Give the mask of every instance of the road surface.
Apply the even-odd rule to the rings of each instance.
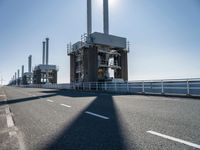
[[[0,149],[6,149],[6,145],[14,149],[40,150],[44,149],[69,150],[159,150],[163,149],[176,150],[187,150],[200,149],[200,100],[198,99],[149,96],[127,95],[115,95],[99,93],[90,93],[65,90],[41,89],[31,88],[1,87],[0,108],[3,110],[9,108],[10,112],[6,112],[12,117],[10,123],[7,114],[2,113],[0,119],[1,130],[0,135]]]

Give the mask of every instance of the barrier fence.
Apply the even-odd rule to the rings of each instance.
[[[161,80],[141,81],[125,82],[121,83],[117,82],[88,82],[65,84],[48,84],[38,85],[34,84],[30,85],[24,85],[20,87],[35,88],[39,88],[60,89],[70,89],[88,91],[94,91],[113,92],[131,94],[151,94],[166,95],[170,95],[191,96],[200,96],[200,79],[181,79],[177,80]]]

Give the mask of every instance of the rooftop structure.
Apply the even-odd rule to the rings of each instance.
[[[32,55],[29,55],[28,60],[28,72],[25,72],[24,74],[24,66],[22,66],[22,80],[21,84],[23,85],[27,85],[32,84],[33,77],[32,68],[31,70],[32,66]]]
[[[87,34],[81,35],[81,41],[79,41],[74,44],[68,44],[67,48],[67,52],[70,57],[70,82],[103,82],[110,81],[114,79],[121,79],[127,82],[128,78],[128,69],[127,56],[129,49],[128,43],[126,38],[109,34],[109,11],[108,0],[103,0],[103,25],[104,33],[96,32],[92,32],[92,0],[87,0]],[[113,71],[113,78],[111,75],[111,71]]]
[[[46,41],[43,41],[42,48],[43,46],[42,57],[42,64],[39,65],[34,68],[33,73],[33,84],[40,84],[53,83],[57,83],[57,77],[58,67],[55,65],[49,65],[49,38],[46,38]],[[45,62],[46,59],[46,64]]]

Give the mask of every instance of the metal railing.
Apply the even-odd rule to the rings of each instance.
[[[115,82],[84,82],[80,83],[80,82],[76,83],[66,84],[53,84],[35,85],[21,86],[24,87],[40,88],[61,89],[70,89],[88,91],[96,91],[109,92],[113,92],[131,94],[147,94],[166,95],[170,95],[191,96],[199,96],[200,98],[200,79],[178,79],[174,80],[161,80],[141,81],[136,81],[119,83],[119,82],[113,83]]]

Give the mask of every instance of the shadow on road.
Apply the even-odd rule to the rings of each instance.
[[[70,150],[125,150],[126,146],[120,126],[119,121],[118,123],[118,118],[112,96],[110,95],[106,95],[108,96],[97,96],[97,98],[84,110],[77,116],[71,124],[64,129],[63,130],[61,134],[56,137],[53,143],[49,143],[44,149],[57,150],[69,149]],[[87,111],[103,115],[109,117],[109,120],[107,120],[86,114],[85,111]]]

